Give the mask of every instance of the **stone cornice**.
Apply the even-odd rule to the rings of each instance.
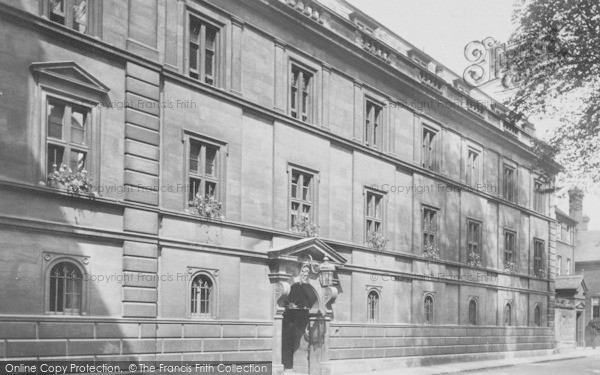
[[[302,26],[311,30],[322,38],[330,41],[349,52],[359,56],[386,72],[393,80],[399,80],[413,89],[428,95],[434,100],[444,103],[452,99],[442,95],[442,91],[421,82],[418,76],[411,75],[395,68],[377,55],[367,51],[354,41],[342,36],[321,24],[315,25],[305,23],[295,17],[294,13],[282,12],[278,7],[270,6],[274,9],[299,22]],[[535,154],[523,143],[517,140],[503,129],[485,120],[482,115],[466,108],[458,108],[452,105],[452,110],[460,116],[475,122],[481,127],[483,125],[487,131],[492,131],[496,140],[503,142],[505,146],[511,147],[515,151],[523,153],[529,158],[535,158]],[[416,72],[423,68],[407,56],[395,52],[394,57],[400,59],[404,64],[408,64]],[[440,77],[439,79],[444,82],[444,89],[451,90],[456,94],[472,101],[476,99],[464,93]],[[331,18],[336,18],[358,31],[354,24],[335,13],[330,11]],[[262,29],[254,25],[248,24],[256,31],[272,37]],[[495,116],[499,116],[489,108],[485,107],[485,111]],[[382,41],[377,41],[395,51],[392,47],[388,46]],[[414,111],[410,106],[406,106],[409,110]],[[275,2],[280,0],[269,0]]]

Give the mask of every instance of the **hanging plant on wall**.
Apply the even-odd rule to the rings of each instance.
[[[480,254],[475,252],[472,252],[468,254],[468,259],[467,264],[472,267],[481,267],[482,265],[482,258]]]
[[[206,195],[204,197],[197,193],[193,200],[189,202],[189,206],[201,217],[206,219],[221,220],[225,218],[222,214],[222,205],[220,201],[218,201],[214,195]]]
[[[516,273],[518,269],[516,263],[514,262],[509,261],[505,261],[504,264],[504,268],[505,272],[512,273]]]
[[[92,180],[85,169],[74,173],[65,164],[61,164],[60,168],[57,169],[57,165],[53,165],[53,171],[48,175],[47,182],[48,186],[66,191],[71,194],[95,196],[98,194],[92,191],[93,189]]]
[[[367,234],[366,243],[372,247],[375,251],[382,252],[387,250],[387,243],[389,240],[384,237],[381,233],[374,231],[369,231]]]
[[[423,256],[426,258],[428,262],[434,261],[438,261],[440,260],[439,251],[438,247],[434,244],[429,243],[423,246]]]
[[[319,227],[313,223],[308,216],[302,216],[294,215],[294,224],[290,230],[295,233],[299,234],[305,237],[315,237],[319,234],[317,232]]]

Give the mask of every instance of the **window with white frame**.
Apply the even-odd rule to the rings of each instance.
[[[367,321],[371,323],[378,322],[379,320],[379,311],[380,295],[378,291],[374,290],[370,290],[367,296]]]
[[[515,168],[505,164],[503,167],[502,182],[503,189],[502,194],[503,192],[503,198],[511,202],[516,202],[516,173]]]
[[[429,295],[426,295],[423,302],[424,314],[424,323],[427,324],[434,324],[434,301],[433,296]]]
[[[381,148],[383,131],[383,106],[373,100],[366,98],[365,101],[365,135],[364,137],[366,145],[377,148]]]
[[[62,61],[56,62],[33,63],[30,67],[36,82],[40,100],[35,108],[36,116],[39,120],[41,154],[40,161],[40,178],[47,179],[51,186],[63,188],[63,185],[87,185],[83,176],[75,176],[79,172],[86,171],[88,177],[97,183],[100,179],[98,164],[100,157],[98,150],[100,135],[101,104],[107,97],[109,88],[102,83],[75,62]],[[81,178],[63,182],[65,175],[70,168],[69,175]],[[60,172],[60,178],[55,174],[55,170]]]
[[[467,219],[467,245],[468,255],[473,254],[481,256],[481,223],[475,220]]]
[[[565,274],[567,275],[571,275],[571,269],[572,263],[571,265],[571,260],[572,259],[568,258],[566,260]]]
[[[210,85],[215,85],[218,72],[219,44],[219,37],[220,27],[206,20],[190,14],[189,23],[189,27],[188,66],[189,76]]]
[[[562,224],[559,220],[556,225],[557,225],[556,236],[556,240],[558,241],[562,241]]]
[[[423,206],[422,211],[422,226],[423,246],[436,246],[437,244],[438,220],[437,216],[438,210],[428,206]]]
[[[212,278],[205,273],[201,272],[193,277],[190,290],[191,291],[190,306],[190,312],[192,317],[214,317],[214,282]]]
[[[292,61],[290,71],[289,104],[289,113],[292,117],[304,122],[313,122],[313,111],[312,109],[315,98],[314,97],[313,83],[314,79],[314,73],[308,69]]]
[[[574,233],[573,227],[565,223],[563,223],[561,227],[562,231],[561,239],[565,242],[572,245],[573,243],[573,231]]]
[[[477,301],[473,298],[471,298],[469,302],[468,319],[469,326],[470,325],[476,325],[478,324],[477,319]]]
[[[562,256],[558,255],[557,258],[557,262],[556,266],[557,270],[557,275],[559,276],[563,274],[562,265]]]
[[[534,274],[538,277],[542,277],[545,275],[544,262],[545,244],[543,240],[535,239],[534,242],[534,265],[533,263],[534,270]]]
[[[383,234],[384,197],[383,194],[373,191],[367,189],[365,199],[365,220],[366,238],[368,238],[370,233],[376,233]]]
[[[436,131],[430,127],[424,126],[422,133],[422,167],[429,170],[434,171],[438,171],[439,169],[438,161],[439,137]]]
[[[314,224],[315,216],[316,202],[315,175],[305,170],[292,167],[290,171],[289,210],[290,224],[290,228],[294,228],[303,220]]]
[[[90,127],[91,123],[90,116],[91,109],[75,103],[49,96],[47,96],[46,103],[46,147],[47,173],[49,174],[60,169],[63,164],[73,172],[81,172],[86,170],[88,157],[90,150]]]
[[[515,259],[516,237],[516,232],[509,230],[504,230],[504,257],[505,267],[507,263],[515,263]]]
[[[480,152],[474,149],[469,147],[467,153],[467,157],[466,174],[465,178],[466,180],[466,184],[470,186],[476,186],[480,181]]]
[[[512,305],[510,302],[506,302],[504,306],[503,315],[503,325],[506,326],[512,326],[513,324],[513,316],[512,318],[513,309]]]
[[[600,297],[596,297],[591,299],[592,313],[592,319],[599,318],[600,318]]]
[[[187,172],[188,192],[188,201],[192,201],[196,197],[212,197],[219,198],[220,180],[220,156],[221,148],[219,144],[209,142],[199,138],[188,136],[188,168]]]
[[[43,16],[48,18],[52,22],[63,25],[68,28],[85,34],[98,35],[100,28],[99,24],[101,21],[100,17],[102,2],[98,0],[41,0],[41,12]]]
[[[542,182],[538,180],[534,180],[534,190],[533,209],[538,212],[543,213],[545,212],[545,199],[544,186]]]
[[[76,262],[69,260],[63,260],[51,267],[47,276],[48,288],[47,309],[47,313],[51,314],[68,315],[80,315],[82,312],[82,305],[84,289],[83,288],[83,274],[82,269]]]

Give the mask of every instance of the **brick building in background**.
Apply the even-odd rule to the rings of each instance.
[[[584,275],[575,273],[575,263],[580,247],[581,228],[579,224],[582,220],[582,209],[583,193],[577,189],[569,190],[569,215],[557,207],[555,208],[556,216],[556,278],[555,282],[556,298],[555,326],[556,348],[561,350],[585,345],[585,316],[586,296],[588,292]]]
[[[575,191],[570,197],[572,202],[570,209],[571,216],[580,218],[582,224],[578,228],[577,235],[575,236],[577,243],[575,251],[575,271],[584,278],[588,290],[585,297],[584,325],[594,318],[600,318],[600,231],[596,230],[588,230],[589,217],[583,214],[582,205],[583,194],[579,191]],[[591,347],[594,334],[585,329],[585,344]],[[596,346],[600,346],[600,337],[596,339]]]
[[[441,64],[343,0],[299,1],[261,0],[99,0],[26,1],[0,0],[0,225],[0,357],[220,361],[272,361],[277,374],[286,369],[313,374],[392,366],[405,359],[437,361],[450,354],[482,358],[546,353],[553,348],[555,231],[551,198],[533,168],[534,158],[529,146],[535,135],[532,124],[507,122],[508,109],[468,85]],[[63,163],[75,170],[88,170],[98,195],[90,197],[73,195],[47,185],[54,165]],[[211,202],[197,201],[203,215],[188,203],[197,195],[214,197]]]

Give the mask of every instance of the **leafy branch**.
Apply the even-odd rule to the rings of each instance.
[[[600,3],[596,0],[579,0],[576,4],[569,0],[522,0],[518,4],[512,19],[518,27],[513,32],[509,44],[517,46],[525,53],[511,53],[509,75],[520,77],[515,95],[506,102],[513,111],[532,117],[552,119],[558,125],[545,137],[550,149],[544,149],[533,144],[540,166],[554,159],[565,167],[559,174],[559,181],[565,185],[585,187],[600,181]]]

